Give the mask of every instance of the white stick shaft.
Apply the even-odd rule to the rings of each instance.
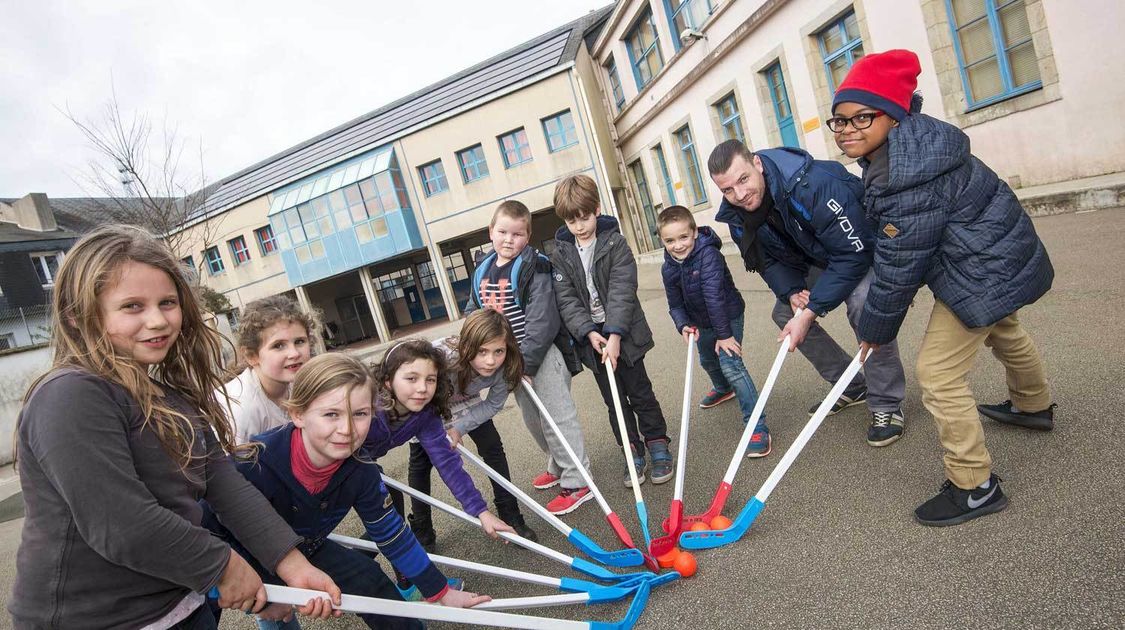
[[[562,585],[561,579],[557,578],[490,565],[433,554],[429,554],[430,560],[435,564],[473,572],[507,578],[523,582],[558,588]],[[331,534],[326,538],[346,547],[381,552],[375,542],[335,534]]]
[[[771,473],[755,497],[764,504],[771,493],[781,479],[828,414],[833,404],[840,397],[862,367],[858,353],[829,393]]]
[[[632,447],[625,422],[616,380],[616,373],[608,359],[603,364],[606,370],[614,405],[617,424],[628,471],[632,486],[635,502],[639,503],[643,502],[640,486],[633,461]]]
[[[682,501],[685,476],[689,426],[693,380],[695,341],[687,343],[688,347],[682,407],[680,432],[677,453],[678,458],[674,486],[674,499]]]
[[[522,503],[537,514],[541,518],[545,520],[565,536],[570,536],[572,528],[537,502],[532,499],[523,491],[488,465],[475,454],[461,444],[456,447],[463,457],[482,469],[490,479],[496,482],[516,497],[521,499]]]
[[[744,430],[724,477],[724,483],[732,485],[737,474],[753,432],[764,410],[765,405],[776,381],[777,377],[786,357],[789,353],[789,345],[790,337],[786,336],[779,349],[766,380],[757,400],[751,416]]]
[[[479,527],[481,526],[479,519],[471,516],[465,512],[407,486],[384,475],[383,480],[386,485],[412,497],[416,498],[446,513]],[[509,532],[499,532],[500,536],[509,541],[569,566],[573,563],[574,558]]]
[[[474,606],[473,610],[502,610],[535,608],[588,603],[590,598],[589,593],[570,593],[556,595],[501,599],[497,599]]]
[[[547,629],[570,630],[589,630],[590,624],[586,622],[545,618],[490,611],[448,607],[427,603],[404,602],[344,594],[341,598],[340,610],[352,613],[372,614],[495,627],[520,628],[531,630]],[[275,603],[303,606],[310,600],[316,598],[330,599],[327,593],[306,589],[302,589],[266,584],[265,588],[268,601]]]
[[[551,415],[547,410],[533,388],[526,380],[521,383],[525,391],[533,401],[539,410],[542,417],[554,432],[589,489],[605,514],[608,515],[614,513],[611,509],[589,474],[571,447]]]

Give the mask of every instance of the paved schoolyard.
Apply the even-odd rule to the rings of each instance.
[[[655,591],[637,628],[819,627],[912,628],[987,627],[1119,627],[1125,611],[1125,509],[1122,505],[1125,437],[1121,421],[1124,342],[1117,316],[1125,310],[1125,212],[1119,209],[1035,220],[1057,269],[1054,290],[1022,314],[1045,359],[1058,409],[1058,429],[1042,435],[986,421],[987,442],[1012,503],[1006,511],[959,527],[932,530],[915,525],[910,511],[937,491],[942,479],[936,432],[913,377],[914,359],[932,298],[921,292],[900,336],[908,377],[906,437],[885,449],[865,445],[866,411],[855,407],[826,421],[774,493],[749,535],[731,547],[697,553],[699,574]],[[744,462],[726,513],[732,517],[756,490],[804,424],[809,406],[823,398],[828,389],[804,358],[795,354],[786,364],[767,408],[775,451],[769,458]],[[685,499],[689,512],[705,509],[726,467],[742,426],[735,403],[708,410],[693,409]],[[668,320],[657,265],[641,265],[641,298],[658,340],[647,361],[673,436],[678,432],[685,348]],[[589,373],[577,376],[572,391],[581,408],[595,479],[634,536],[640,538],[630,490],[621,484],[623,455],[610,436],[606,411]],[[443,515],[436,515],[440,553],[550,575],[576,575],[533,554],[497,543]],[[774,354],[776,331],[768,316],[773,299],[759,279],[741,272],[735,258],[727,257],[748,304],[745,355],[751,373],[760,387]],[[526,488],[543,463],[512,405],[496,418],[507,447],[515,481]],[[1006,399],[1002,369],[988,353],[982,353],[971,382],[980,401]],[[617,546],[593,501],[565,519],[609,549]],[[505,597],[550,594],[546,589],[465,573],[470,589]],[[20,520],[0,525],[0,591],[9,596]],[[531,614],[612,621],[624,613],[625,604],[534,610]],[[643,484],[654,532],[666,512],[674,484],[655,485]],[[576,553],[541,521],[529,516],[543,543],[567,553]],[[390,476],[405,479],[405,448],[383,462]],[[832,314],[826,325],[841,342],[852,339],[841,314]],[[363,628],[355,618],[305,624],[305,628]],[[254,628],[244,615],[226,614],[224,628]],[[710,387],[698,369],[694,385],[696,399]],[[342,533],[359,534],[354,516],[341,527]],[[530,491],[544,501],[551,495]],[[453,500],[443,488],[438,497]]]

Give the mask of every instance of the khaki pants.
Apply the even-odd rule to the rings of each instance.
[[[1050,406],[1050,395],[1042,363],[1034,344],[1014,313],[990,326],[968,329],[944,303],[936,300],[918,357],[916,368],[924,405],[935,419],[944,453],[944,462],[947,478],[960,488],[971,489],[986,481],[990,476],[991,457],[985,446],[983,428],[967,378],[982,343],[990,348],[1006,369],[1008,387],[1012,404],[1022,411],[1040,411]]]

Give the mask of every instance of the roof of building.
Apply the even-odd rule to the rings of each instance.
[[[127,204],[134,200],[130,198],[105,198],[83,197],[81,198],[47,198],[59,229],[51,231],[39,231],[22,228],[13,223],[0,221],[0,243],[15,243],[78,238],[102,224],[118,221],[115,208],[122,204]],[[19,200],[12,198],[0,198],[0,203],[11,205]]]
[[[389,140],[397,134],[475,102],[536,75],[574,61],[586,35],[601,26],[612,10],[611,5],[591,12],[584,16],[424,88],[265,159],[219,181],[209,196],[206,207],[209,213],[225,210],[249,198],[260,195],[315,169]]]

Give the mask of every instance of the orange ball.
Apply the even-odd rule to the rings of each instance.
[[[673,567],[675,560],[682,552],[676,547],[672,547],[669,551],[657,558],[658,563],[661,568],[669,568]]]
[[[691,524],[688,531],[705,531],[710,529],[709,524],[701,521],[698,521]]]
[[[697,570],[697,563],[693,555],[683,550],[674,561],[673,567],[681,576],[686,578],[694,575]]]
[[[711,530],[720,530],[729,528],[732,524],[732,520],[720,514],[713,518],[710,523]]]

